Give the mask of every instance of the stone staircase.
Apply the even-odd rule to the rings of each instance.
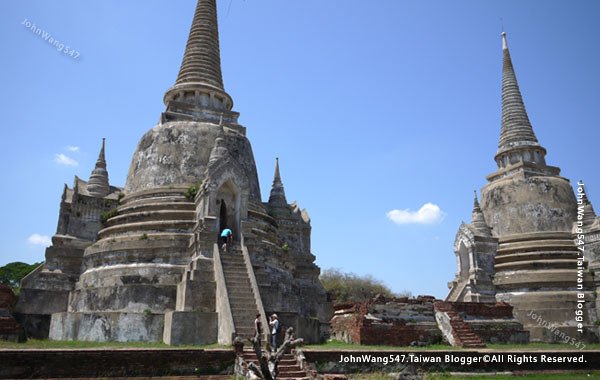
[[[448,316],[451,328],[451,333],[454,339],[454,345],[466,348],[482,348],[486,347],[485,343],[481,339],[463,319],[450,303],[444,302],[434,302],[435,313],[444,313]]]
[[[225,253],[222,249],[220,256],[232,315],[236,334],[243,338],[253,338],[255,334],[254,321],[257,313],[259,313],[242,253],[241,247],[238,243],[229,244]]]
[[[465,279],[461,279],[458,281],[453,281],[447,284],[450,289],[445,301],[450,302],[455,302],[463,300],[464,293],[469,280]]]
[[[284,354],[283,358],[279,361],[278,368],[278,372],[277,379],[284,379],[307,380],[309,379],[309,377],[305,370],[303,370],[297,362],[296,358],[292,354],[288,353],[289,354]],[[243,358],[247,363],[254,362],[258,367],[259,365],[258,360],[256,354],[253,350],[249,349],[245,349],[243,352]]]

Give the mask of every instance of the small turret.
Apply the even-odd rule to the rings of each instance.
[[[228,154],[228,150],[226,146],[225,138],[225,134],[223,126],[223,120],[221,116],[219,124],[219,131],[217,136],[215,140],[215,144],[211,152],[209,159],[209,165],[210,165],[217,161]]]
[[[276,164],[273,182],[268,203],[271,207],[275,206],[276,207],[289,207],[287,202],[283,185],[280,174],[279,163],[278,158],[276,158]]]
[[[110,190],[108,174],[106,167],[107,167],[105,157],[105,137],[102,140],[102,145],[97,162],[88,182],[87,187],[90,196],[99,197],[104,197],[110,193]]]
[[[490,227],[486,223],[484,215],[481,209],[478,200],[477,193],[478,192],[474,191],[474,204],[472,214],[472,219],[471,224],[475,229],[481,233],[486,236],[492,236]]]
[[[580,201],[578,201],[579,207],[583,206],[583,216],[582,220],[584,228],[589,227],[595,222],[596,218],[596,214],[594,209],[587,195],[587,191],[585,189],[584,185],[580,185],[583,190],[580,197]],[[580,181],[581,184],[584,181]]]

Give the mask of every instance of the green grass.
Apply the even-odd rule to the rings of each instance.
[[[303,349],[310,350],[363,350],[367,351],[392,350],[396,351],[397,350],[411,351],[416,350],[461,350],[461,348],[449,346],[450,345],[433,345],[421,347],[399,346],[368,345],[352,344],[339,341],[329,341],[323,344],[311,344],[302,346]]]
[[[523,379],[532,380],[577,380],[600,379],[600,372],[595,371],[588,373],[574,373],[552,374],[536,374],[515,376],[511,375],[466,376],[443,374],[431,374],[427,375],[427,380],[443,380],[447,379],[460,380],[490,380],[488,379],[511,380]],[[373,378],[368,380],[374,380]]]
[[[31,339],[24,343],[16,343],[4,341],[0,341],[0,349],[101,349],[105,348],[110,349],[124,349],[129,348],[152,349],[231,349],[231,346],[224,346],[216,344],[197,346],[192,345],[180,346],[170,346],[163,343],[129,342],[98,342],[76,341],[62,341],[40,340]],[[338,341],[328,341],[327,343],[321,344],[313,344],[302,346],[306,350],[340,350],[391,351],[446,350],[463,350],[460,348],[441,344],[422,347],[396,346],[366,345],[351,344]],[[548,350],[552,351],[563,350],[578,350],[573,346],[566,344],[531,343],[526,345],[506,344],[489,344],[487,349],[500,350]],[[600,344],[587,344],[585,350],[600,350]]]
[[[579,349],[574,346],[569,344],[551,343],[530,343],[525,345],[513,344],[488,344],[487,347],[491,349],[502,350],[573,350],[575,351]],[[600,350],[600,344],[596,343],[593,344],[585,343],[584,351],[589,350]]]
[[[0,349],[126,349],[130,348],[139,349],[231,349],[231,346],[224,346],[216,344],[197,346],[192,345],[180,346],[172,346],[156,342],[152,343],[140,342],[99,342],[77,341],[60,341],[42,340],[30,339],[23,343],[17,343],[5,341],[0,341]]]
[[[448,379],[453,380],[488,380],[492,379],[501,380],[516,380],[520,379],[531,380],[579,380],[600,379],[600,372],[595,371],[588,373],[573,373],[551,374],[509,375],[511,374],[492,374],[479,376],[477,375],[461,375],[439,374],[427,374],[426,380],[444,380]],[[373,373],[369,374],[347,374],[349,380],[391,380],[392,378],[391,374],[381,373]]]
[[[329,341],[323,344],[314,344],[302,346],[307,350],[353,350],[376,351],[393,350],[393,351],[442,350],[463,350],[462,348],[439,344],[421,347],[399,346],[365,345],[346,343],[338,341]],[[571,350],[575,351],[579,350],[575,346],[568,344],[530,343],[528,344],[488,344],[486,349],[499,350],[497,351],[508,350],[526,351],[547,350],[553,351],[560,350]],[[589,350],[600,350],[600,344],[586,344],[584,351]]]
[[[595,371],[588,373],[573,373],[551,374],[509,375],[511,374],[492,374],[480,376],[476,375],[461,375],[439,374],[427,374],[426,380],[444,380],[448,379],[453,380],[487,380],[491,379],[502,380],[516,380],[520,379],[531,380],[579,380],[600,379],[600,372]],[[391,380],[392,378],[391,374],[381,373],[373,373],[369,374],[347,374],[349,380]]]

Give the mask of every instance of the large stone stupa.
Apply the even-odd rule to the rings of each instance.
[[[515,316],[530,333],[532,341],[561,341],[569,343],[568,338],[578,341],[597,341],[595,293],[596,284],[588,267],[598,266],[597,241],[589,241],[587,253],[583,255],[574,241],[583,208],[583,200],[580,194],[576,197],[571,182],[560,175],[560,168],[546,164],[546,150],[538,141],[526,111],[513,66],[506,38],[506,33],[502,33],[503,56],[502,77],[502,125],[498,149],[494,158],[498,167],[497,171],[487,177],[488,183],[481,189],[481,205],[475,200],[472,224],[463,223],[457,232],[454,249],[458,263],[456,278],[449,285],[448,301],[486,302],[502,301],[513,305]],[[586,233],[599,230],[596,217],[590,203],[586,217],[591,220],[585,224]]]
[[[69,221],[75,227],[83,223],[71,213],[79,193],[103,206],[85,214],[91,223],[86,234],[74,236],[69,229],[59,228],[47,253],[47,262],[23,282],[22,297],[17,311],[31,334],[58,340],[164,341],[171,344],[220,342],[229,344],[235,335],[252,336],[254,316],[260,312],[266,326],[265,314],[277,313],[285,326],[295,326],[298,335],[309,341],[318,341],[326,332],[332,308],[318,279],[319,270],[310,251],[310,220],[306,211],[286,201],[278,163],[269,202],[262,203],[253,152],[244,127],[239,124],[231,96],[224,90],[221,71],[216,6],[216,0],[199,0],[177,80],[164,96],[166,108],[158,124],[142,137],[133,156],[124,190],[109,186],[103,147],[102,162],[87,183],[77,179],[74,191],[66,187],[59,219]],[[230,227],[235,241],[224,251],[218,245],[219,231]],[[79,250],[61,251],[65,241]]]

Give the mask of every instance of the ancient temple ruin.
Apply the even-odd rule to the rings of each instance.
[[[515,316],[529,332],[532,341],[564,341],[565,336],[582,341],[596,341],[598,335],[595,291],[600,284],[598,277],[594,278],[591,270],[600,267],[599,247],[600,223],[581,185],[575,194],[569,180],[560,176],[560,169],[546,164],[546,149],[538,142],[525,108],[511,59],[505,33],[502,33],[503,55],[502,82],[502,125],[498,149],[494,158],[499,169],[487,177],[488,183],[481,189],[481,206],[476,195],[471,224],[462,223],[457,233],[454,248],[458,263],[456,278],[449,283],[450,291],[446,301],[486,302],[501,301],[514,305]]]
[[[133,156],[124,189],[109,185],[104,142],[97,164],[88,182],[76,178],[72,189],[65,186],[60,209],[58,228],[46,253],[46,262],[24,279],[16,314],[31,336],[63,340],[163,341],[170,344],[230,343],[236,335],[253,336],[253,319],[260,312],[266,325],[265,315],[276,312],[285,326],[293,326],[306,341],[317,342],[325,334],[332,311],[325,292],[318,279],[319,272],[310,249],[310,217],[295,202],[288,205],[277,160],[269,202],[262,202],[254,158],[245,127],[239,124],[231,96],[224,89],[221,71],[216,6],[216,0],[198,0],[178,79],[163,97],[166,108],[156,126],[143,135]],[[229,227],[233,232],[235,242],[223,251],[218,244],[219,231]]]

